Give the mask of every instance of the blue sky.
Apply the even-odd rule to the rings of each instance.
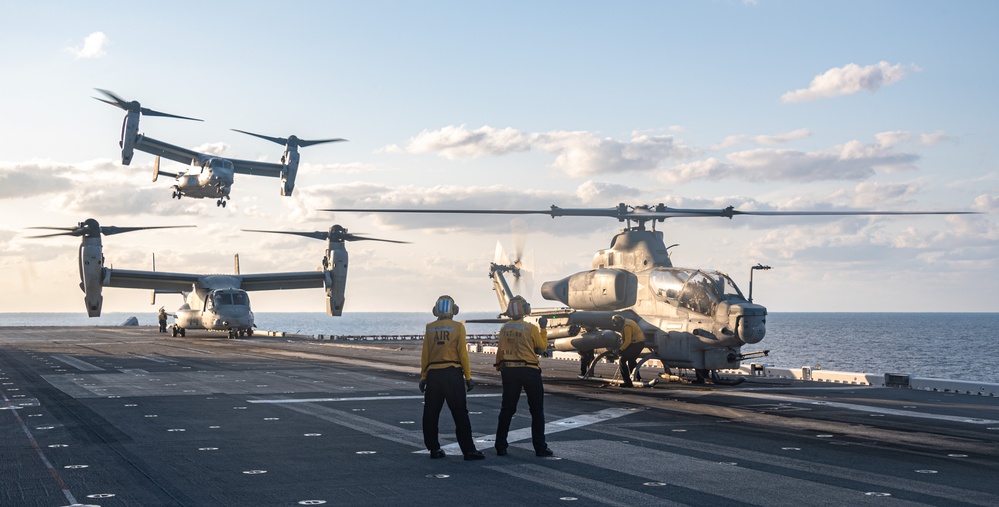
[[[413,244],[352,243],[346,311],[426,311],[440,293],[452,294],[468,310],[492,310],[496,304],[486,274],[497,239],[511,249],[511,220],[500,217],[396,217],[318,212],[327,207],[613,207],[619,202],[694,207],[791,210],[829,209],[975,210],[982,216],[820,219],[766,218],[673,220],[664,225],[675,265],[725,270],[747,291],[749,267],[759,262],[775,266],[755,279],[754,298],[772,311],[997,311],[992,288],[999,280],[999,156],[996,152],[999,66],[994,54],[999,6],[992,2],[760,2],[288,2],[175,2],[159,5],[112,2],[1,3],[0,27],[0,267],[8,274],[0,298],[0,311],[84,311],[77,281],[75,239],[27,240],[26,226],[69,226],[92,216],[108,226],[197,224],[197,229],[106,237],[105,256],[114,267],[144,269],[154,252],[163,271],[228,272],[233,254],[240,253],[243,272],[313,269],[322,257],[322,242],[239,232],[239,228],[321,231],[332,225]],[[90,99],[101,87],[155,109],[205,119],[204,123],[143,117],[141,131],[163,141],[239,158],[277,161],[280,147],[228,129],[307,138],[344,137],[350,142],[306,147],[295,195],[281,198],[276,180],[238,175],[229,207],[219,210],[211,200],[172,200],[167,181],[151,182],[152,156],[138,153],[130,166],[119,165],[117,145],[122,112]],[[591,258],[621,226],[611,219],[525,217],[537,281],[530,299],[538,306],[540,282],[589,269]],[[251,294],[256,311],[323,311],[321,290]],[[104,311],[154,311],[138,291],[107,289]]]

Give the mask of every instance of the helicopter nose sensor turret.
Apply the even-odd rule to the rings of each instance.
[[[764,337],[766,333],[766,317],[767,313],[766,308],[760,305],[749,303],[737,303],[729,307],[728,315],[731,328],[735,330],[737,336],[740,341],[745,344],[752,344],[759,343]]]

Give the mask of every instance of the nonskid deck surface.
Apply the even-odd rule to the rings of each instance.
[[[999,399],[904,389],[826,385],[786,380],[754,379],[735,387],[662,383],[650,389],[628,389],[576,379],[578,363],[543,358],[547,391],[545,409],[552,459],[533,456],[525,398],[514,419],[510,454],[495,457],[491,442],[499,409],[500,382],[488,354],[470,354],[477,386],[468,397],[473,431],[488,459],[466,463],[453,443],[453,426],[445,409],[440,422],[447,458],[432,461],[425,452],[421,429],[422,397],[416,387],[419,362],[419,342],[347,344],[272,337],[232,340],[216,334],[190,333],[186,338],[169,338],[150,328],[0,328],[0,505],[434,505],[457,503],[476,505],[988,505],[999,505]],[[600,365],[598,373],[611,377],[614,365]]]

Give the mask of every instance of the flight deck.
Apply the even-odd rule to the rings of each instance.
[[[431,460],[422,443],[422,396],[418,390],[420,341],[334,341],[260,335],[231,341],[222,334],[191,331],[184,337],[169,337],[149,327],[0,327],[0,505],[34,506],[425,505],[949,505],[999,506],[999,399],[993,396],[756,376],[737,386],[661,382],[650,388],[624,389],[611,382],[580,381],[577,362],[543,357],[548,442],[556,456],[536,458],[530,443],[530,417],[523,401],[513,420],[508,456],[496,456],[491,447],[500,405],[499,376],[488,353],[470,353],[476,386],[468,400],[474,437],[486,460],[465,463],[454,443],[453,424],[445,409],[440,420],[446,459]],[[611,377],[616,366],[601,363],[596,372]]]

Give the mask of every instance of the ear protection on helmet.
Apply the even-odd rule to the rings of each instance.
[[[452,317],[458,314],[459,310],[453,299],[447,295],[441,295],[433,307],[432,312],[435,317]]]
[[[518,319],[531,313],[531,307],[524,297],[518,295],[512,298],[509,303],[507,311],[508,316],[514,319]]]

